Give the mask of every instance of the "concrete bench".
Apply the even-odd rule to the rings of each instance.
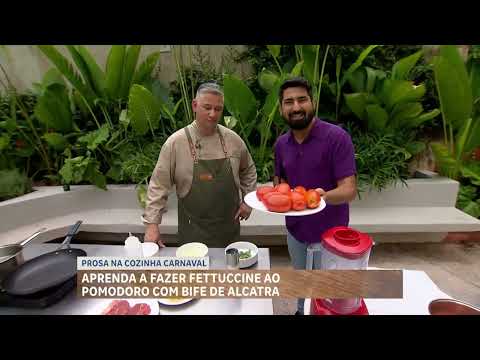
[[[91,186],[72,186],[70,191],[64,192],[62,187],[39,187],[32,193],[0,203],[0,244],[19,242],[41,227],[46,226],[48,231],[37,238],[34,242],[43,242],[64,236],[69,226],[79,220],[84,220],[80,231],[91,233],[143,233],[144,227],[141,221],[142,210],[139,205],[134,185],[110,185],[108,192]],[[364,232],[371,234],[376,242],[440,241],[449,232],[480,231],[480,221],[455,208],[455,203],[458,190],[458,182],[447,178],[435,176],[431,178],[408,180],[408,187],[398,185],[382,192],[362,193],[361,199],[357,199],[351,204],[350,226]],[[241,231],[242,237],[262,245],[286,245],[284,217],[254,211],[248,221],[242,222]],[[178,227],[177,218],[177,197],[173,194],[169,197],[168,210],[164,215],[161,230],[169,242],[175,242]]]

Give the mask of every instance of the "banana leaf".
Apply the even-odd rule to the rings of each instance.
[[[455,130],[459,130],[466,120],[471,117],[472,111],[472,91],[465,65],[456,47],[452,45],[440,45],[439,55],[434,58],[433,63],[436,84],[442,112],[445,121],[453,126]]]
[[[125,62],[123,70],[123,74],[120,89],[120,97],[123,99],[128,97],[129,92],[135,73],[135,71],[141,49],[141,45],[133,45],[128,48],[126,53]]]
[[[364,50],[362,52],[356,60],[347,70],[344,74],[340,83],[340,84],[342,88],[345,83],[350,77],[362,64],[365,59],[375,48],[379,46],[380,45],[370,45]]]
[[[69,133],[73,128],[73,123],[69,97],[65,86],[56,83],[49,86],[41,97],[40,96],[34,109],[34,113],[41,123],[42,123],[46,126],[62,133]]]
[[[154,68],[156,65],[158,61],[160,56],[160,52],[155,52],[149,55],[148,55],[146,59],[140,64],[136,72],[134,77],[133,84],[139,84],[141,85],[150,78]]]
[[[387,112],[392,111],[395,105],[403,103],[420,101],[425,94],[426,90],[425,84],[418,85],[418,86],[409,81],[385,79],[381,90],[379,94],[381,100],[386,106]]]
[[[86,47],[79,45],[77,48],[78,52],[83,59],[88,69],[91,76],[93,87],[97,96],[98,97],[103,98],[107,97],[106,96],[105,74],[104,73]]]
[[[317,45],[303,45],[302,48],[303,72],[304,76],[309,81],[312,86],[316,85],[314,79],[315,81],[315,74],[318,73],[318,63],[315,67],[316,58],[318,49],[317,50]]]
[[[93,100],[95,97],[94,93],[91,90],[82,80],[78,73],[74,69],[72,65],[54,46],[48,45],[38,45],[39,49],[57,68],[70,83],[89,103],[93,104]]]
[[[354,93],[352,94],[344,94],[345,100],[345,102],[350,109],[358,118],[362,120],[366,120],[366,113],[367,97],[365,93]]]
[[[368,129],[371,131],[382,132],[385,128],[387,124],[388,120],[388,114],[380,105],[376,104],[374,105],[367,105],[365,109],[367,114],[368,124]]]
[[[65,45],[75,63],[78,69],[82,75],[83,79],[92,92],[94,92],[94,88],[95,88],[93,83],[92,76],[86,63],[83,58],[77,50],[73,45]],[[97,96],[98,98],[98,93]]]
[[[280,54],[281,46],[282,45],[267,45],[267,47],[269,51],[272,55],[273,57],[278,58]]]
[[[139,135],[145,135],[149,129],[155,129],[158,127],[160,119],[161,106],[155,97],[147,89],[140,85],[136,84],[131,87],[129,96],[128,109],[128,117],[135,132]]]
[[[241,80],[232,75],[225,74],[223,79],[225,104],[227,109],[238,121],[240,126],[244,132],[243,136],[248,138],[251,128],[249,125],[255,123],[257,111],[257,103],[254,95],[245,83]]]
[[[396,105],[390,115],[389,127],[396,128],[406,128],[409,123],[409,120],[416,118],[422,114],[423,108],[422,104],[418,102],[412,103],[405,103]]]
[[[441,114],[440,110],[438,109],[434,109],[430,111],[425,113],[424,113],[417,117],[413,118],[406,119],[402,122],[406,128],[410,128],[413,129],[417,128],[424,123],[435,118],[436,117]]]
[[[279,76],[278,74],[272,71],[264,69],[265,70],[262,70],[258,76],[258,82],[261,88],[267,92],[271,91],[277,80],[278,80]]]
[[[392,69],[392,79],[397,80],[408,80],[408,76],[410,72],[414,67],[423,54],[423,50],[420,50],[415,53],[411,55],[401,59],[395,63]]]
[[[358,69],[350,75],[348,79],[348,82],[352,89],[355,93],[363,93],[367,91],[367,87],[366,74],[364,70],[362,69]]]
[[[105,77],[106,90],[111,99],[115,100],[120,98],[121,85],[122,81],[124,65],[125,61],[126,49],[126,45],[113,45],[108,55],[107,59]]]

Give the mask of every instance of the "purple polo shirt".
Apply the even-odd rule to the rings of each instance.
[[[278,138],[275,144],[275,175],[286,180],[292,188],[296,186],[303,186],[308,189],[323,188],[326,192],[337,187],[337,180],[356,174],[356,169],[354,147],[349,134],[340,127],[315,118],[314,123],[309,134],[302,144],[297,143],[291,130]],[[328,204],[323,211],[312,215],[297,217],[286,217],[286,225],[289,232],[299,241],[305,243],[315,243],[321,241],[321,234],[330,228],[337,226],[348,226],[349,220],[349,204],[333,205]]]

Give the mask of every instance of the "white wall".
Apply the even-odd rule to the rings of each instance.
[[[45,72],[53,66],[50,62],[40,51],[35,45],[8,45],[0,49],[0,62],[6,70],[8,76],[16,88],[20,91],[24,91],[30,88],[33,82],[39,82]],[[170,82],[176,79],[175,63],[172,55],[173,47],[166,45],[144,45],[140,55],[139,63],[145,59],[151,53],[157,51],[161,51],[160,59],[158,65],[158,77],[166,86]],[[227,45],[201,45],[200,49],[206,52],[214,64],[220,65],[222,54],[226,54],[227,49]],[[86,45],[99,65],[104,70],[110,45]],[[236,73],[240,76],[244,77],[249,75],[251,68],[249,64],[240,64],[236,66]],[[188,46],[174,45],[182,51],[185,63],[189,64],[189,57]],[[70,58],[68,51],[64,46],[56,46],[61,53]],[[231,47],[241,51],[244,47],[240,45],[233,46]],[[4,73],[0,73],[0,80],[5,81]],[[189,46],[193,53],[197,45]]]

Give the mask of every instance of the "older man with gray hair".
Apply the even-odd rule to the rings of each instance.
[[[218,124],[224,109],[224,97],[222,89],[216,83],[204,83],[199,87],[192,104],[195,120],[187,126],[171,135],[163,145],[149,184],[145,211],[143,215],[143,221],[146,226],[145,241],[158,243],[160,246],[164,246],[159,229],[163,214],[167,211],[166,204],[170,190],[175,184],[178,201],[178,234],[180,244],[191,242],[201,242],[211,247],[224,247],[233,242],[238,241],[240,234],[240,220],[247,220],[252,210],[242,200],[247,193],[255,190],[257,177],[255,165],[244,141],[233,131]]]

